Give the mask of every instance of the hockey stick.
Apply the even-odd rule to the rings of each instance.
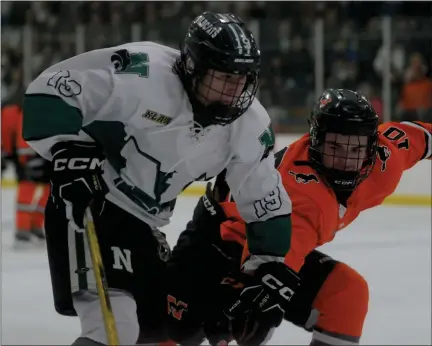
[[[109,298],[107,282],[103,265],[101,254],[90,207],[87,207],[85,217],[86,215],[86,229],[91,255],[95,278],[97,289],[107,336],[108,345],[119,345],[118,334],[112,309],[111,303]]]

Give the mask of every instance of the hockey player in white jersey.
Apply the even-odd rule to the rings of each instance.
[[[121,344],[136,344],[140,332],[149,341],[162,340],[166,309],[163,282],[163,272],[170,250],[164,236],[158,229],[169,222],[178,196],[191,182],[210,179],[226,169],[226,178],[243,218],[248,222],[248,238],[251,256],[244,266],[245,271],[254,271],[264,263],[268,269],[259,271],[264,274],[283,259],[289,248],[291,203],[281,183],[280,175],[274,167],[274,157],[271,151],[275,141],[267,113],[255,97],[259,78],[260,54],[253,35],[236,15],[205,12],[194,20],[179,51],[151,42],[138,42],[89,52],[70,58],[47,69],[31,83],[25,94],[23,138],[41,155],[52,162],[51,198],[46,209],[45,221],[49,262],[56,311],[63,315],[78,315],[83,333],[73,344],[106,344],[107,340],[97,294],[85,232],[84,211],[91,204],[110,292],[111,301]]]

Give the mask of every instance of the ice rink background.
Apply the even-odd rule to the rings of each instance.
[[[368,280],[370,291],[369,313],[365,325],[361,344],[376,345],[431,345],[431,209],[423,207],[393,207],[383,206],[365,212],[350,226],[338,233],[334,242],[319,249],[333,257],[350,265],[362,274]],[[1,212],[2,226],[2,273],[1,336],[2,344],[50,345],[69,344],[79,335],[79,321],[75,318],[69,318],[57,315],[53,308],[51,287],[45,249],[38,249],[15,252],[11,250],[14,219],[14,190],[2,190]],[[180,197],[172,223],[164,229],[172,246],[192,213],[198,197]],[[269,344],[300,345],[308,345],[311,335],[285,322],[276,332]]]

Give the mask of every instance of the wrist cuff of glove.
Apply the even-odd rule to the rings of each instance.
[[[244,263],[242,267],[242,271],[246,273],[254,272],[256,270],[262,265],[266,263],[274,262],[283,263],[285,259],[284,257],[275,256],[269,255],[251,255]]]
[[[53,157],[58,154],[64,151],[76,151],[77,153],[86,152],[94,152],[100,155],[93,155],[96,156],[103,157],[102,151],[98,144],[94,142],[76,141],[62,141],[54,144],[50,151]]]
[[[216,200],[210,188],[211,184],[209,183],[206,188],[206,192],[200,199],[197,206],[194,211],[193,220],[194,222],[198,222],[202,221],[212,223],[218,225],[227,220],[226,214],[223,209]]]

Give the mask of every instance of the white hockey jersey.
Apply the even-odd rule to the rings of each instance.
[[[177,196],[193,181],[210,179],[227,168],[226,179],[241,214],[247,222],[255,225],[257,251],[277,255],[284,255],[289,246],[291,204],[274,164],[274,154],[264,155],[274,143],[274,136],[269,127],[270,121],[267,113],[257,99],[237,121],[227,126],[213,125],[203,128],[195,125],[191,105],[179,79],[172,69],[173,62],[179,57],[179,51],[151,42],[138,42],[89,52],[70,58],[47,69],[28,86],[24,104],[24,137],[33,148],[45,158],[52,160],[50,149],[56,142],[69,140],[97,141],[105,150],[104,178],[109,188],[107,199],[145,222],[154,228],[166,225],[171,217]],[[129,51],[130,61],[124,61],[124,50]],[[281,216],[286,216],[287,223],[283,222]]]

